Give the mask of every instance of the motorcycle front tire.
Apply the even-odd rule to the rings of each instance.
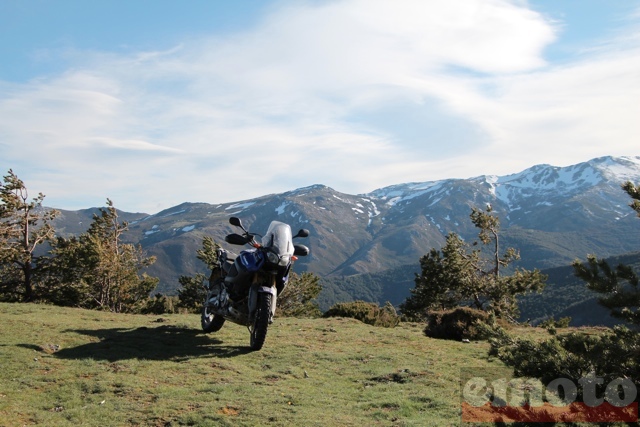
[[[250,328],[250,346],[252,350],[256,351],[260,350],[263,346],[266,338],[270,315],[272,296],[270,293],[258,293],[258,305],[253,323]]]
[[[202,330],[206,333],[210,333],[219,331],[225,323],[225,318],[219,315],[213,313],[209,311],[209,308],[205,305],[202,310],[201,318],[201,322]]]

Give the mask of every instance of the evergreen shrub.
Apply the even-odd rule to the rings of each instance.
[[[636,388],[640,388],[640,333],[620,325],[596,334],[579,330],[565,334],[552,334],[547,340],[533,340],[510,336],[501,328],[496,328],[490,341],[491,347],[489,354],[497,357],[509,366],[513,367],[516,376],[538,378],[547,383],[558,378],[567,378],[576,383],[583,377],[594,376],[603,379],[605,385],[619,377],[633,380]],[[605,390],[599,390],[600,395]]]
[[[467,307],[459,307],[454,309],[437,311],[430,312],[427,317],[427,324],[424,330],[424,334],[429,337],[433,338],[454,340],[471,339],[477,340],[486,338],[483,328],[479,328],[479,323],[486,324],[492,321],[491,313]]]
[[[354,301],[352,302],[338,303],[331,307],[328,311],[324,313],[323,317],[344,317],[356,319],[370,325],[382,327],[396,327],[400,321],[400,318],[397,314],[395,309],[391,303],[387,302],[384,307],[380,307],[378,304],[364,301]]]

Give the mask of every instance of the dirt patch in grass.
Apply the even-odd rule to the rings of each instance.
[[[240,414],[241,410],[239,407],[226,405],[218,410],[217,413],[220,415],[233,416],[237,416]]]

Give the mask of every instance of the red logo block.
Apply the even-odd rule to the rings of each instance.
[[[606,384],[603,378],[592,376],[579,379],[577,383],[567,378],[557,378],[546,384],[535,378],[513,378],[496,376],[497,371],[483,373],[482,369],[475,371],[468,370],[462,374],[462,401],[461,405],[463,422],[594,422],[638,422],[637,388],[634,382],[626,378],[615,379]]]

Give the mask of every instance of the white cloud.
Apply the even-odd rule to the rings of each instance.
[[[560,162],[584,160],[605,154],[620,155],[636,154],[639,147],[636,136],[640,134],[640,106],[636,101],[640,96],[640,49],[629,49],[623,52],[592,57],[573,65],[496,80],[502,93],[492,99],[487,99],[483,107],[466,113],[477,119],[483,128],[490,131],[494,156],[503,152],[512,156],[523,155],[531,162],[548,162],[550,158],[560,159]]]
[[[110,138],[95,138],[87,142],[108,148],[131,151],[167,153],[181,153],[184,151],[177,148],[165,147],[154,144],[146,141],[136,140],[126,140]]]
[[[544,61],[543,50],[558,37],[558,27],[520,2],[501,0],[454,0],[436,3],[419,0],[347,0],[343,1],[279,3],[256,27],[222,37],[185,40],[181,45],[128,55],[98,52],[65,52],[70,71],[24,84],[0,86],[0,156],[14,170],[29,185],[46,194],[49,203],[77,208],[100,204],[109,196],[120,209],[155,211],[186,201],[222,202],[234,201],[321,182],[344,192],[363,192],[395,183],[518,171],[535,163],[566,163],[604,154],[635,154],[634,138],[638,133],[638,83],[637,36],[615,41],[603,51],[592,52],[577,63],[557,67]]]

